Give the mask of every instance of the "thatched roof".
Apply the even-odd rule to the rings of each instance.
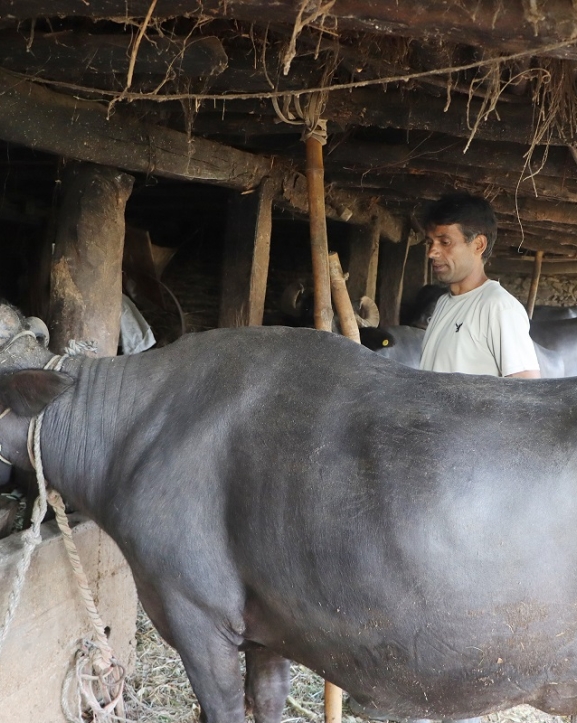
[[[577,7],[572,0],[442,0],[301,0],[204,0],[198,3],[169,0],[0,0],[0,139],[57,154],[175,178],[194,179],[250,190],[269,174],[285,177],[277,192],[277,205],[307,212],[303,182],[304,154],[302,114],[312,126],[319,117],[327,121],[325,159],[329,216],[355,223],[367,223],[376,217],[392,240],[419,204],[451,188],[466,188],[492,199],[500,221],[499,254],[518,258],[518,251],[546,250],[548,259],[577,259],[577,162],[575,74],[577,67]]]

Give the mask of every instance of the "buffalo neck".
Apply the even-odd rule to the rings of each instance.
[[[75,379],[74,387],[57,399],[46,409],[41,432],[41,445],[45,475],[49,484],[59,491],[71,506],[96,518],[104,512],[110,498],[114,498],[122,476],[130,473],[131,459],[122,453],[134,431],[134,420],[141,418],[149,396],[146,389],[146,371],[142,356],[125,356],[99,359],[66,359],[61,369]],[[96,519],[105,527],[103,519]]]

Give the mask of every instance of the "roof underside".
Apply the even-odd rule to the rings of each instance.
[[[570,0],[493,0],[432,2],[425,0],[208,0],[199,3],[174,0],[59,0],[57,18],[52,0],[0,0],[0,139],[76,157],[177,178],[197,178],[235,188],[251,188],[273,168],[290,178],[294,190],[304,169],[303,116],[310,127],[320,118],[327,120],[328,140],[325,150],[325,171],[334,214],[359,222],[381,214],[394,226],[395,219],[418,216],[418,205],[451,189],[466,189],[485,196],[493,202],[500,226],[497,254],[544,250],[549,258],[577,259],[577,161],[575,72],[577,68],[577,6]],[[200,173],[193,163],[204,163]]]

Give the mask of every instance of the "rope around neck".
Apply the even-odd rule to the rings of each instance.
[[[42,463],[40,438],[44,411],[30,421],[28,433],[28,451],[31,462],[36,471],[38,486],[38,496],[34,502],[31,527],[22,533],[23,553],[19,561],[3,627],[0,631],[0,653],[16,611],[33,551],[41,540],[41,523],[46,513],[48,503],[53,507],[59,529],[89,617],[95,632],[96,642],[85,640],[75,657],[75,666],[67,673],[62,690],[61,703],[64,714],[69,723],[82,723],[85,719],[82,711],[89,710],[95,723],[102,723],[113,720],[126,720],[123,697],[125,670],[116,660],[109,644],[104,625],[99,615],[73,539],[61,495],[53,489],[48,490]],[[67,355],[52,357],[44,368],[59,371]],[[72,681],[76,679],[75,711],[70,705]],[[8,413],[7,409],[2,416]]]

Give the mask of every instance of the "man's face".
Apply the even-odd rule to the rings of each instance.
[[[466,241],[459,224],[429,226],[427,230],[426,241],[428,248],[428,257],[432,262],[433,273],[440,282],[447,284],[460,284],[476,274],[483,268],[482,254],[486,246],[486,238],[481,234],[468,243]]]

